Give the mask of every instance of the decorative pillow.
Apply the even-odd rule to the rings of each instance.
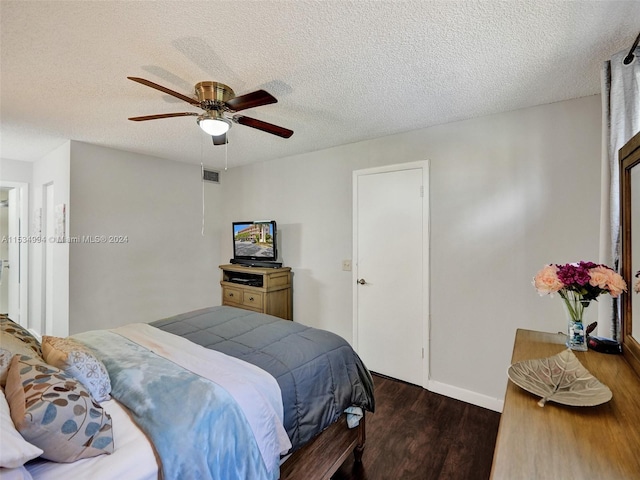
[[[18,468],[28,461],[41,455],[43,451],[37,447],[27,442],[16,429],[11,418],[9,406],[5,397],[4,391],[0,390],[0,467],[5,468]]]
[[[96,401],[100,402],[109,400],[111,389],[110,379],[105,366],[94,354],[90,349],[78,341],[71,338],[60,338],[44,335],[42,341],[42,348],[44,360],[49,364],[64,371],[80,381],[91,394]]]
[[[68,374],[37,359],[22,355],[15,355],[11,362],[7,379],[6,394],[13,422],[24,439],[43,450],[42,457],[57,462],[73,462],[79,459],[113,452],[113,436],[110,416],[94,401],[81,383]]]
[[[16,354],[28,355],[39,358],[43,358],[42,353],[41,346],[37,339],[27,330],[4,315],[0,315],[0,386],[5,386],[7,373],[11,359]]]

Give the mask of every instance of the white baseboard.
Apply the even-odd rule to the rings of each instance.
[[[429,380],[427,390],[478,406],[501,413],[504,405],[504,400],[502,399],[491,397],[468,390],[457,387],[432,380]]]

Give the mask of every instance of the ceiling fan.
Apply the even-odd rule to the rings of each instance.
[[[227,144],[227,132],[233,123],[248,126],[284,138],[290,138],[294,132],[285,128],[253,118],[235,113],[243,110],[268,104],[277,103],[277,99],[264,90],[258,90],[238,97],[228,85],[211,81],[198,82],[195,86],[195,92],[197,99],[186,96],[143,78],[135,77],[126,77],[131,80],[150,87],[170,95],[202,109],[204,113],[190,112],[171,113],[151,115],[128,118],[133,121],[142,121],[173,117],[190,116],[197,116],[198,125],[208,134],[212,136],[214,146]]]

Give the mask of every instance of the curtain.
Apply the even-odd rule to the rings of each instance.
[[[623,63],[628,54],[628,50],[617,53],[610,60],[605,62],[602,73],[602,109],[603,115],[601,220],[600,239],[600,262],[606,264],[619,271],[620,241],[620,214],[619,165],[618,150],[640,130],[640,46],[634,49],[634,58],[627,66]],[[618,301],[607,295],[599,297],[599,333],[619,340],[619,310]],[[604,325],[610,325],[609,335],[603,332]]]

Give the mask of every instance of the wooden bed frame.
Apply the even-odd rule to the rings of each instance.
[[[357,463],[361,462],[366,440],[365,423],[365,415],[361,418],[359,426],[352,429],[347,428],[345,414],[339,420],[331,425],[309,442],[290,456],[282,465],[280,471],[280,480],[329,480],[352,452]]]

